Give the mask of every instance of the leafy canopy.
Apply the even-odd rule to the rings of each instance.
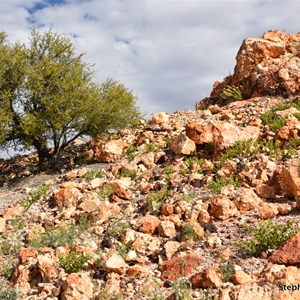
[[[122,84],[110,79],[100,85],[93,82],[93,72],[90,66],[82,61],[82,54],[76,55],[74,47],[68,37],[55,33],[50,30],[42,34],[32,29],[29,45],[18,43],[12,44],[7,41],[6,33],[0,33],[0,146],[5,147],[13,146],[18,149],[28,149],[33,147],[38,151],[40,166],[57,163],[64,148],[77,138],[83,136],[98,137],[105,133],[123,128],[134,122],[140,115],[136,105],[136,97]],[[49,146],[54,147],[50,152]]]

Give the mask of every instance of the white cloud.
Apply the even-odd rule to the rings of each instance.
[[[293,33],[298,31],[300,2],[296,1],[243,1],[151,0],[93,0],[83,1],[75,0],[57,1],[46,0],[42,1],[34,0],[5,0],[1,2],[0,22],[2,30],[6,31],[13,40],[19,39],[26,40],[29,35],[31,22],[44,29],[52,27],[54,31],[65,33],[71,37],[78,52],[86,52],[85,60],[95,64],[98,82],[103,82],[108,76],[122,82],[137,94],[140,108],[149,114],[161,111],[173,111],[179,109],[193,108],[195,102],[209,95],[214,81],[221,79],[234,70],[235,56],[244,38],[258,36],[270,29],[278,29]],[[37,8],[30,16],[28,9]]]

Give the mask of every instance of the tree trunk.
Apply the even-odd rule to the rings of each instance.
[[[40,141],[35,141],[33,144],[36,149],[38,153],[39,162],[38,164],[39,168],[41,171],[49,169],[51,164],[52,156],[49,149],[46,144]]]

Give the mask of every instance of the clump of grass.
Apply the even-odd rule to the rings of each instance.
[[[126,155],[129,161],[131,161],[138,155],[138,151],[136,146],[130,145],[126,150]]]
[[[18,300],[21,295],[20,291],[14,288],[7,288],[2,285],[0,285],[0,299],[5,300]]]
[[[83,177],[81,178],[85,178],[89,180],[92,180],[96,178],[101,178],[105,176],[105,171],[102,169],[91,169],[89,170],[81,176]]]
[[[238,187],[242,184],[241,183],[238,178],[237,178],[233,176],[229,176],[231,177],[224,178],[216,177],[213,182],[211,182],[208,186],[208,188],[212,190],[217,193],[220,193],[223,187],[227,185],[231,184],[235,187],[237,188]]]
[[[231,264],[227,261],[222,261],[220,268],[221,273],[223,277],[224,282],[229,282],[232,278],[234,270],[234,265]]]
[[[236,101],[245,99],[242,92],[239,87],[238,87],[231,85],[227,85],[222,91],[220,94],[220,97],[225,100]]]
[[[185,241],[190,240],[196,241],[202,239],[197,234],[194,229],[194,226],[191,224],[184,224],[181,228],[180,237],[181,241]]]
[[[164,188],[158,191],[148,194],[147,198],[146,199],[147,203],[147,207],[148,211],[159,210],[161,206],[168,196],[170,192],[167,187],[164,187]]]
[[[130,228],[129,216],[125,215],[121,215],[123,216],[111,219],[109,224],[108,229],[106,234],[110,237],[117,238],[121,237],[125,229]]]
[[[29,242],[29,245],[37,249],[39,249],[42,247],[50,247],[54,249],[61,246],[68,245],[71,249],[75,244],[75,240],[77,236],[78,238],[79,232],[77,227],[73,225],[68,225],[70,226],[63,227],[59,227],[51,231],[47,231],[31,238]]]
[[[88,254],[86,255],[82,253],[74,251],[72,251],[66,254],[59,255],[59,262],[60,266],[64,268],[68,273],[74,273],[78,272],[83,269],[84,264],[88,262],[92,257]]]
[[[212,288],[207,288],[209,289],[201,289],[199,292],[199,298],[197,299],[202,300],[212,300],[216,299],[214,291],[213,292]]]
[[[192,292],[192,288],[190,282],[185,279],[180,279],[178,280],[172,284],[173,292],[173,299],[178,300],[189,300],[193,299]]]
[[[29,193],[28,197],[19,201],[18,204],[22,206],[27,210],[31,207],[32,204],[38,201],[42,198],[43,194],[44,196],[48,190],[50,186],[51,185],[45,184],[43,184],[39,186],[35,192]]]
[[[271,131],[276,132],[276,131],[284,126],[286,122],[286,118],[277,116],[276,115],[274,110],[272,110],[268,112],[261,115],[260,117],[264,125],[268,125]]]
[[[184,172],[182,173],[193,173],[191,172],[197,173],[201,173],[202,164],[203,165],[205,160],[203,158],[199,158],[196,156],[193,156],[189,157],[184,160],[184,164],[186,165],[186,169],[182,171]]]
[[[159,145],[154,144],[150,143],[146,143],[148,144],[145,144],[146,149],[146,153],[154,152],[158,152],[161,148],[161,146]]]
[[[135,179],[137,175],[137,171],[135,170],[127,170],[123,171],[119,173],[115,174],[115,176],[118,180],[119,179],[123,177],[130,177],[131,179]]]
[[[291,237],[295,235],[300,232],[300,228],[293,228],[294,222],[292,219],[285,224],[276,224],[271,221],[273,220],[265,220],[267,221],[262,221],[255,227],[245,225],[245,229],[253,236],[246,241],[241,241],[237,243],[240,248],[256,256],[260,254],[263,251],[276,247],[280,245]]]
[[[222,163],[226,161],[240,156],[245,157],[249,157],[254,154],[258,152],[259,150],[257,147],[257,142],[256,142],[251,139],[250,140],[244,141],[237,141],[232,147],[228,149],[221,155],[219,159]]]

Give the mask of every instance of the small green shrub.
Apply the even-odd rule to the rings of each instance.
[[[172,284],[173,292],[173,299],[176,300],[189,300],[193,299],[192,292],[192,288],[190,282],[185,279],[180,279],[178,280]]]
[[[131,179],[135,179],[137,175],[137,171],[135,170],[127,170],[116,174],[115,175],[116,178],[119,179],[123,177],[130,177]]]
[[[199,292],[199,296],[198,300],[214,300],[216,299],[214,291],[213,292],[212,288],[207,288],[209,289],[201,289]]]
[[[147,207],[148,211],[159,210],[164,201],[166,200],[170,192],[167,187],[164,187],[164,188],[158,191],[150,193],[147,197],[146,199],[147,203]]]
[[[107,187],[104,187],[97,192],[98,195],[100,199],[105,199],[109,197],[110,197],[110,196],[113,192],[113,187],[109,186],[105,186]]]
[[[244,242],[243,240],[237,243],[240,248],[245,250],[251,254],[255,255],[259,255],[261,252],[280,245],[291,237],[295,235],[300,232],[300,228],[293,229],[294,222],[292,219],[285,224],[274,224],[271,219],[266,221],[262,221],[255,227],[245,225],[245,228],[253,237]]]
[[[244,141],[237,141],[232,147],[228,149],[220,156],[219,161],[223,163],[227,160],[230,160],[239,156],[248,157],[258,152],[259,150],[257,147],[257,142],[256,142],[251,139],[250,140]]]
[[[19,205],[24,207],[27,211],[31,206],[32,204],[40,200],[43,195],[45,195],[48,190],[50,186],[51,185],[46,184],[42,184],[37,188],[36,192],[31,193],[30,192],[28,197],[23,199],[19,201],[18,202]]]
[[[148,144],[145,144],[146,149],[146,153],[154,152],[158,152],[161,148],[161,146],[159,145],[154,144],[150,143],[146,143]]]
[[[244,98],[244,97],[241,90],[237,87],[232,85],[227,85],[222,91],[220,95],[221,98],[225,100],[235,101],[239,100],[243,100]]]
[[[3,300],[18,300],[21,295],[20,291],[16,289],[12,288],[7,288],[2,285],[0,285],[0,299]]]
[[[186,173],[193,173],[191,172],[197,173],[201,173],[201,169],[203,164],[205,160],[203,158],[199,158],[196,156],[193,156],[189,157],[184,160],[184,164],[186,165],[186,171],[183,172]]]
[[[196,241],[201,239],[196,233],[192,224],[184,224],[181,228],[180,237],[181,241],[193,240]]]
[[[241,183],[240,183],[239,179],[233,176],[229,176],[231,177],[223,178],[216,177],[213,182],[211,182],[208,186],[208,188],[212,190],[217,193],[220,193],[223,187],[227,185],[232,184],[235,188],[239,187]]]
[[[268,125],[271,131],[276,132],[276,131],[284,126],[286,122],[286,118],[277,116],[276,115],[274,110],[272,110],[268,112],[261,115],[260,117],[264,125]]]
[[[92,180],[96,178],[100,178],[104,177],[106,173],[105,172],[103,169],[91,169],[89,170],[80,177],[90,180]]]
[[[74,251],[72,251],[64,255],[59,255],[59,262],[60,266],[64,268],[68,273],[75,273],[80,271],[83,267],[85,263],[86,263],[92,258],[91,255],[85,255],[85,254]]]
[[[227,261],[222,261],[220,268],[221,273],[223,277],[224,282],[229,282],[232,278],[234,270],[234,265],[231,264]]]
[[[131,161],[138,155],[138,151],[136,146],[130,145],[132,146],[129,146],[126,150],[126,155],[129,161]]]
[[[29,245],[37,249],[39,249],[42,247],[50,247],[54,249],[61,246],[67,245],[71,248],[74,246],[76,237],[77,237],[79,233],[78,228],[72,225],[70,225],[66,227],[59,227],[54,230],[50,231],[47,231],[42,234],[32,238],[29,242]]]
[[[123,215],[123,216],[118,217],[111,219],[111,220],[108,227],[107,234],[109,237],[118,238],[122,235],[125,229],[130,228],[130,225],[129,218],[127,215]]]

